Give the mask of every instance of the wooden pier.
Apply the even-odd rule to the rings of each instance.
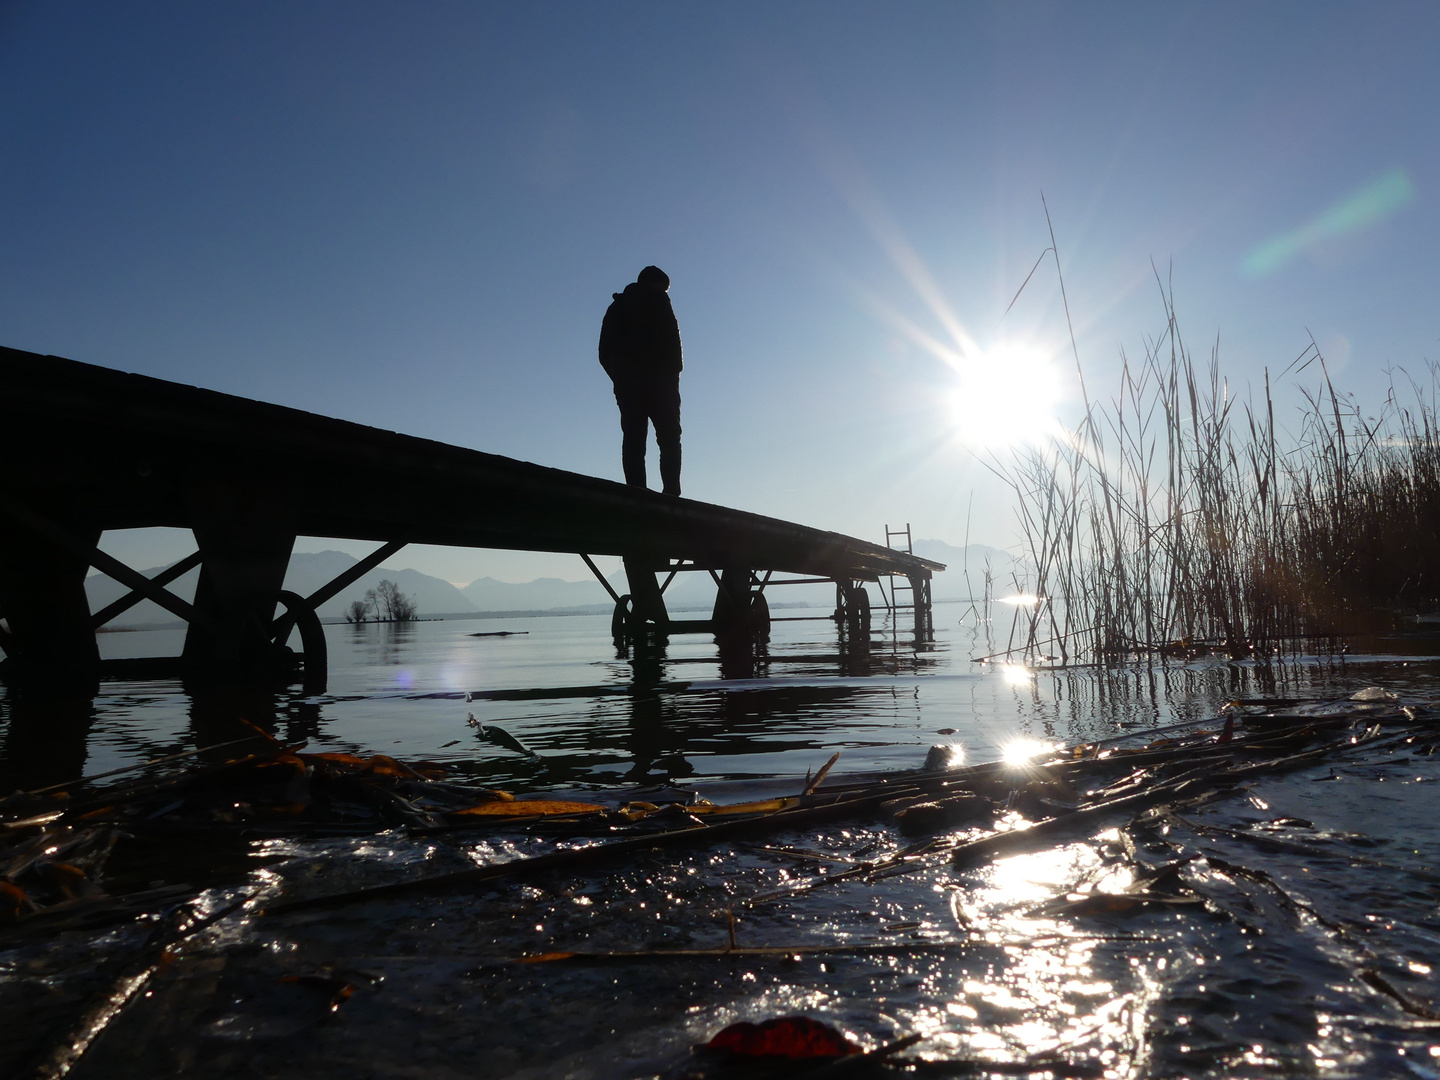
[[[844,535],[253,400],[54,357],[0,347],[0,431],[4,431],[5,461],[0,473],[0,617],[5,679],[24,684],[77,688],[96,683],[102,670],[94,631],[134,603],[148,598],[188,623],[181,670],[190,681],[231,683],[270,679],[288,665],[287,639],[298,625],[309,684],[324,684],[324,637],[314,610],[409,543],[622,556],[630,593],[615,596],[617,637],[702,630],[727,641],[751,638],[769,628],[766,590],[786,579],[835,582],[841,631],[868,632],[869,602],[863,583],[895,576],[909,581],[917,638],[931,634],[930,579],[944,565]],[[197,553],[151,580],[96,548],[102,531],[155,526],[190,528]],[[373,540],[377,551],[307,598],[282,590],[296,536]],[[679,570],[710,571],[718,585],[712,619],[680,623],[667,618],[663,584]],[[90,612],[83,583],[92,566],[132,589],[130,595],[101,612]],[[201,574],[192,604],[167,591],[166,584],[198,565]]]

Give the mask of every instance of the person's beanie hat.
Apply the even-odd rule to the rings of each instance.
[[[642,269],[637,277],[637,284],[668,290],[670,284],[670,280],[667,274],[656,266],[650,265]]]

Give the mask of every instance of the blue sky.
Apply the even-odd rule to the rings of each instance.
[[[1218,340],[1221,367],[1241,391],[1318,341],[1343,388],[1378,396],[1389,368],[1420,369],[1439,354],[1440,5],[1296,3],[593,4],[9,2],[0,2],[0,343],[209,387],[618,480],[618,415],[594,350],[604,306],[648,262],[667,270],[684,340],[685,491],[690,496],[878,539],[885,523],[912,521],[919,536],[1009,545],[1013,518],[974,450],[1042,414],[1074,417],[1075,385],[1053,267],[1042,267],[1008,316],[1004,309],[1049,240],[1041,191],[1054,223],[1081,357],[1093,390],[1109,389],[1122,347],[1134,355],[1165,325],[1151,266],[1173,276],[1182,326],[1200,356]],[[584,576],[575,561],[412,549],[396,561],[446,578]],[[146,566],[183,554],[180,538],[108,537],[110,548]]]

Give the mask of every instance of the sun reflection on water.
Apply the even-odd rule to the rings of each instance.
[[[1001,675],[1006,684],[1015,686],[1028,685],[1034,677],[1034,673],[1022,664],[1007,663],[1000,665]]]
[[[1107,1078],[1131,1075],[1144,1056],[1145,1011],[1155,992],[1153,979],[1142,978],[1123,989],[1097,971],[1097,938],[1076,936],[1075,928],[1038,913],[1036,905],[1089,883],[1095,887],[1119,887],[1123,884],[1091,846],[1077,844],[1042,853],[1017,855],[997,861],[984,874],[977,888],[955,889],[951,901],[960,926],[997,949],[992,963],[963,974],[944,1010],[927,1010],[911,1019],[915,1030],[926,1032],[932,1053],[972,1055],[980,1059],[1010,1060],[1089,1045],[1089,1056]]]
[[[1054,744],[1043,740],[1021,737],[1006,743],[1001,749],[1003,761],[1012,767],[1026,764],[1035,758],[1054,751]]]

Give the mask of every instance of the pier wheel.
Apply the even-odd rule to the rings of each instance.
[[[756,585],[755,575],[747,568],[730,567],[724,570],[719,579],[715,604],[712,612],[711,629],[718,637],[730,640],[768,640],[771,623],[768,601]]]
[[[846,587],[844,591],[845,601],[845,618],[851,633],[868,635],[871,625],[871,608],[869,595],[863,583],[857,583]]]
[[[763,592],[754,592],[752,596],[748,621],[751,632],[760,640],[768,640],[771,628],[771,617],[768,602]]]
[[[629,594],[620,596],[613,613],[611,625],[612,637],[617,648],[649,639],[662,642],[667,639],[669,624],[668,616],[660,604],[658,612],[646,612],[644,598]]]
[[[620,597],[614,609],[611,626],[612,637],[618,644],[623,642],[629,637],[629,628],[633,615],[633,598],[629,593]]]
[[[273,643],[283,648],[292,628],[299,629],[304,660],[303,690],[307,694],[320,694],[326,692],[328,677],[328,648],[322,624],[314,607],[298,594],[288,590],[280,590],[275,598],[285,607],[285,614],[275,621]]]

